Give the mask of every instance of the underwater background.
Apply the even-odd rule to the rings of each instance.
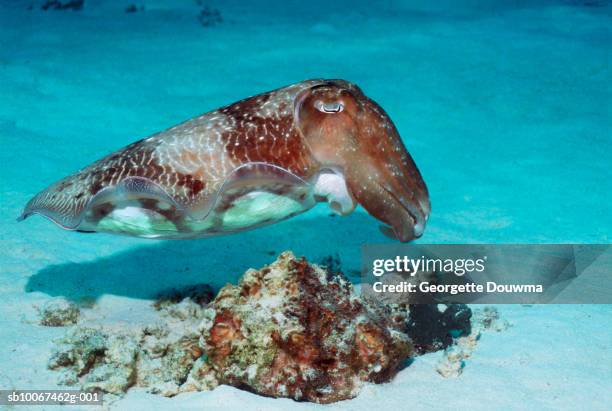
[[[58,10],[54,2],[3,0],[0,4],[0,342],[0,388],[39,389],[56,387],[56,375],[46,367],[53,340],[65,333],[62,329],[35,325],[36,306],[56,296],[87,304],[96,316],[129,324],[139,322],[160,290],[206,282],[216,288],[235,282],[250,267],[258,268],[273,261],[281,251],[290,250],[314,262],[337,255],[347,276],[359,271],[361,244],[392,242],[378,231],[378,223],[361,208],[348,217],[332,217],[325,205],[278,224],[233,235],[190,241],[159,241],[63,231],[42,217],[15,222],[26,202],[41,189],[114,150],[197,115],[245,97],[311,78],[343,78],[356,83],[389,113],[428,185],[433,210],[421,243],[610,243],[612,232],[611,34],[612,3],[601,1],[429,1],[268,1],[264,2],[141,0],[132,1],[86,0]],[[612,309],[609,305],[544,305],[540,306],[499,306],[500,312],[513,326],[502,333],[486,334],[460,378],[443,380],[433,369],[437,353],[420,357],[388,384],[368,386],[358,398],[325,407],[332,409],[412,408],[417,409],[488,409],[492,404],[503,409],[604,409],[611,399]],[[112,406],[128,409],[253,409],[322,408],[318,405],[262,397],[224,385],[213,391],[185,394],[169,399],[136,388]]]

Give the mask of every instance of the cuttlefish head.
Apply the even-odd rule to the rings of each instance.
[[[330,80],[314,86],[302,92],[295,100],[295,113],[296,123],[315,159],[325,168],[342,171],[350,195],[373,216],[385,224],[380,228],[384,233],[404,242],[422,236],[430,211],[430,203],[427,188],[416,165],[404,145],[391,119],[379,105],[364,95],[357,86],[342,80]]]

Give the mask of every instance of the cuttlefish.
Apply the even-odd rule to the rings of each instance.
[[[308,210],[319,202],[327,202],[334,212],[344,216],[351,213],[358,204],[383,224],[381,231],[403,242],[422,236],[430,210],[428,191],[419,171],[401,140],[396,128],[385,111],[354,84],[343,80],[309,80],[242,100],[192,119],[134,143],[53,184],[30,200],[19,219],[38,213],[67,230],[117,233],[149,238],[196,238],[237,232],[277,222]]]

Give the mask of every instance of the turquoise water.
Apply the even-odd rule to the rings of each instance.
[[[108,235],[67,233],[39,216],[18,224],[15,220],[25,203],[48,184],[127,144],[199,114],[251,95],[310,78],[344,78],[356,83],[389,112],[428,185],[432,203],[432,213],[422,243],[492,242],[497,243],[607,243],[611,241],[612,146],[610,78],[612,7],[608,1],[536,1],[441,3],[431,7],[427,2],[265,2],[256,7],[239,1],[206,3],[219,10],[223,21],[201,25],[197,17],[202,8],[192,1],[143,1],[146,10],[125,14],[124,9],[131,2],[87,1],[82,11],[41,11],[37,2],[7,1],[0,5],[0,217],[2,224],[0,259],[0,310],[6,327],[33,304],[52,296],[100,298],[106,295],[145,300],[168,287],[207,281],[218,287],[237,278],[249,267],[260,267],[286,248],[315,261],[337,252],[347,272],[358,269],[360,244],[391,241],[378,232],[378,223],[361,209],[347,217],[330,217],[326,205],[276,225],[231,236],[184,242],[161,242]],[[36,329],[23,325],[6,336],[14,347],[36,334]],[[44,360],[41,353],[21,350],[18,358]]]

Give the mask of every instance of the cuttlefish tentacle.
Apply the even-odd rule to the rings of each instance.
[[[235,232],[276,222],[302,212],[323,201],[341,215],[350,214],[358,203],[393,230],[395,236],[403,242],[421,235],[429,210],[427,191],[419,173],[386,113],[375,103],[366,97],[357,86],[342,80],[311,80],[245,99],[200,116],[130,145],[59,181],[37,195],[27,205],[20,219],[39,213],[66,229],[110,232],[157,238],[193,238]]]

